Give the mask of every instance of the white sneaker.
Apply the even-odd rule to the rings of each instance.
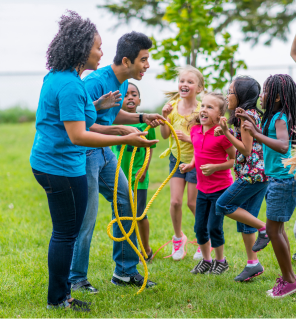
[[[198,246],[197,250],[194,255],[193,258],[194,260],[198,260],[203,258],[202,252],[200,248],[200,246]]]
[[[176,241],[173,236],[172,243],[173,241],[172,256],[173,260],[177,261],[183,259],[185,256],[187,252],[186,250],[185,252],[185,246],[187,241],[187,237],[182,232],[182,236],[181,240]]]

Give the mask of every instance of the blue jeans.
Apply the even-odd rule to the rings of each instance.
[[[225,243],[224,237],[223,224],[224,216],[216,215],[216,202],[223,193],[225,189],[212,193],[206,194],[199,190],[197,195],[196,206],[195,223],[194,230],[196,234],[197,241],[199,245],[205,245],[211,237],[211,247],[215,248],[219,247]]]
[[[185,179],[185,181],[190,183],[197,184],[197,175],[195,166],[191,171],[190,171],[186,173],[181,173],[179,166],[176,171],[172,177],[176,177],[180,178]],[[170,160],[169,167],[169,172],[170,174],[173,170],[176,164],[177,160],[173,155],[171,152],[169,159]],[[183,163],[183,162],[180,161],[179,165]]]
[[[98,193],[100,193],[112,204],[113,218],[115,218],[113,204],[113,195],[115,174],[117,163],[117,159],[109,147],[99,148],[88,151],[86,155],[86,170],[88,186],[88,201],[85,216],[77,239],[75,244],[69,279],[73,284],[86,280],[89,263],[89,254],[91,241],[95,225],[98,209]],[[132,276],[138,273],[136,267],[139,262],[139,258],[127,241],[113,242],[113,259],[116,263],[115,274],[122,276]],[[128,182],[122,170],[120,169],[118,184],[117,203],[119,216],[127,216],[132,217],[132,213],[130,205],[128,190]],[[118,238],[123,236],[119,228],[117,222],[113,226],[113,236]],[[131,229],[131,221],[121,221],[126,233]],[[131,241],[137,246],[135,230],[130,237]]]
[[[241,179],[237,179],[221,196],[218,200],[216,204],[216,214],[220,215],[224,215],[231,214],[236,211],[239,207],[244,209],[257,218],[268,186],[268,182],[256,182],[252,184],[248,182]],[[254,233],[258,230],[244,223],[237,222],[237,231],[247,234]]]
[[[85,213],[87,202],[87,182],[86,175],[78,177],[65,177],[43,173],[33,169],[34,175],[37,181],[44,189],[47,195],[49,207],[53,225],[53,231],[49,245],[48,256],[49,281],[48,292],[48,305],[57,305],[63,303],[67,298],[71,291],[71,285],[68,280],[73,252],[74,244],[79,232]]]

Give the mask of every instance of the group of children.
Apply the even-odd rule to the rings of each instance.
[[[294,138],[296,121],[296,85],[289,75],[279,74],[268,77],[263,86],[263,93],[258,82],[252,78],[245,76],[238,77],[230,84],[226,100],[222,94],[212,92],[204,94],[201,103],[196,97],[204,90],[204,80],[202,74],[193,66],[187,66],[178,70],[179,83],[177,92],[171,92],[169,102],[162,108],[162,115],[174,127],[180,143],[181,151],[181,161],[179,167],[170,180],[170,213],[174,230],[172,253],[170,256],[175,260],[182,260],[186,254],[187,237],[182,231],[182,204],[185,187],[187,181],[187,205],[195,217],[194,229],[199,246],[193,258],[202,260],[191,270],[192,274],[221,274],[230,268],[224,256],[224,246],[225,242],[223,228],[224,215],[237,221],[237,231],[241,233],[248,260],[246,266],[234,280],[243,282],[263,273],[264,269],[258,259],[257,253],[266,247],[270,241],[282,272],[282,276],[276,280],[276,285],[266,293],[273,298],[283,297],[296,292],[295,275],[292,268],[289,242],[283,223],[289,221],[296,206],[296,182],[289,166],[285,167],[282,160],[291,158],[291,142]],[[169,138],[169,148],[160,157],[169,156],[169,170],[172,171],[177,161],[177,145],[168,126],[161,126],[161,134],[164,139]],[[135,112],[140,103],[140,93],[136,85],[129,83],[128,90],[123,103],[123,109],[128,112]],[[142,215],[146,205],[148,182],[148,165],[140,180],[138,188],[138,216]],[[154,256],[149,243],[149,219],[142,219],[138,224],[143,245],[150,261]],[[133,182],[143,164],[145,149],[138,148],[133,170]],[[127,176],[132,148],[127,146],[123,157],[122,166],[123,171]],[[266,223],[257,219],[264,196],[266,200]],[[150,129],[147,139],[155,139],[154,129]],[[135,124],[140,131],[146,129],[146,124]],[[224,116],[228,106],[230,113],[229,120]],[[116,145],[112,150],[118,155],[120,149]],[[215,259],[210,258],[213,248],[215,252]],[[234,167],[235,182],[230,171]],[[258,97],[263,112],[257,106]],[[233,125],[233,130],[227,125]],[[151,149],[149,163],[152,155]]]

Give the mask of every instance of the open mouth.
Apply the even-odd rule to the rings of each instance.
[[[145,76],[144,75],[144,72],[140,72],[141,77]]]
[[[181,88],[181,92],[185,93],[190,91],[189,90],[188,88],[187,88]]]
[[[208,119],[208,117],[206,115],[202,114],[200,115],[200,119],[204,121]]]
[[[135,103],[133,102],[128,102],[126,105],[126,106],[131,108],[135,106]]]

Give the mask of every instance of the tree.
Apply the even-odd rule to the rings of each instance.
[[[163,72],[156,77],[171,80],[175,75],[175,68],[178,64],[181,57],[185,57],[187,63],[200,68],[205,76],[207,84],[211,84],[213,89],[218,88],[222,89],[239,68],[246,68],[244,61],[234,61],[234,55],[239,45],[230,45],[231,38],[226,28],[232,23],[238,22],[245,40],[256,44],[262,36],[265,36],[265,44],[269,45],[274,37],[286,40],[286,35],[290,23],[296,15],[296,10],[292,6],[294,0],[270,0],[264,1],[258,0],[152,0],[122,0],[120,4],[106,4],[98,7],[106,9],[117,17],[119,22],[115,27],[123,23],[128,23],[133,19],[141,20],[146,26],[151,26],[160,30],[167,29],[173,30],[174,36],[160,41],[152,36],[153,43],[152,58],[160,61],[164,68]]]

